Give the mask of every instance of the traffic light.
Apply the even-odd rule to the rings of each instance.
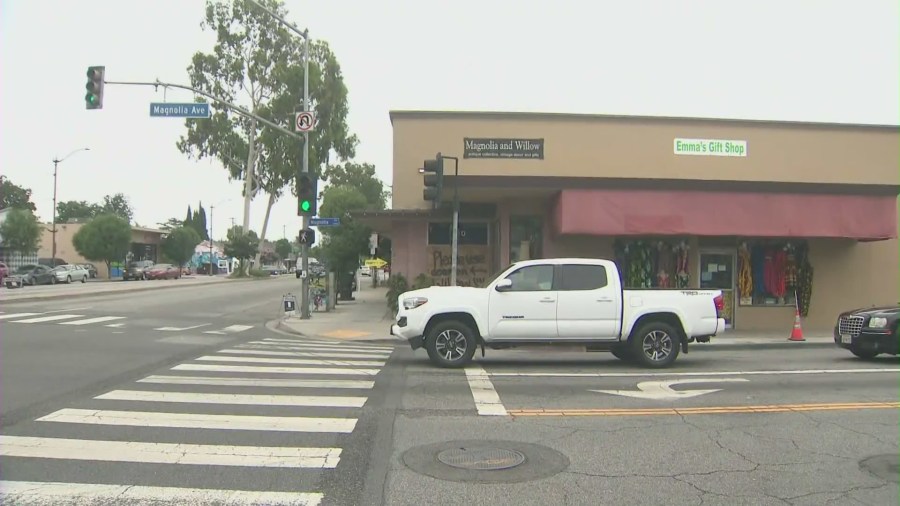
[[[102,109],[103,103],[103,95],[105,72],[105,66],[90,66],[87,71],[87,77],[85,101],[86,109]]]
[[[300,173],[297,176],[298,216],[315,216],[317,213],[317,193],[318,179],[315,174],[305,173]]]
[[[423,194],[424,200],[432,202],[433,208],[436,208],[440,203],[443,185],[443,158],[441,153],[437,153],[435,159],[425,160],[424,167],[421,171],[424,175],[424,187]]]

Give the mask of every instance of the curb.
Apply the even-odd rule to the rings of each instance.
[[[737,343],[733,344],[717,343],[691,343],[690,351],[701,349],[711,349],[718,351],[731,349],[736,350],[760,350],[758,349],[768,350],[806,349],[811,348],[817,349],[834,348],[840,348],[833,342],[794,342],[787,341],[783,342],[759,343]]]
[[[398,339],[342,339],[325,336],[311,336],[297,331],[285,324],[283,317],[266,323],[266,327],[271,330],[281,333],[296,336],[317,339],[325,339],[343,343],[381,344],[395,345],[402,344]]]
[[[143,292],[151,292],[159,290],[206,286],[230,282],[252,281],[256,278],[240,279],[240,278],[222,282],[204,283],[185,285],[175,285],[161,286],[149,288],[133,288],[118,290],[111,290],[96,292],[81,293],[53,294],[40,295],[11,299],[0,297],[0,302],[7,304],[15,304],[25,302],[35,302],[47,300],[73,298],[90,298],[121,294],[125,294]]]

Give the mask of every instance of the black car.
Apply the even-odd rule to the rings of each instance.
[[[834,341],[839,347],[849,350],[858,357],[865,359],[869,359],[881,354],[887,354],[896,355],[900,354],[900,335],[898,335],[898,321],[900,321],[900,305],[876,307],[857,309],[840,314],[834,329]]]
[[[123,281],[134,280],[143,280],[147,279],[147,272],[154,264],[154,262],[149,260],[142,260],[129,263],[126,269],[123,273]]]
[[[5,286],[9,289],[14,288],[20,288],[26,285],[53,284],[57,283],[57,278],[50,268],[44,265],[28,264],[21,266],[9,275],[5,277],[4,282]]]

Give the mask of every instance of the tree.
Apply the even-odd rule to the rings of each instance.
[[[3,247],[23,255],[33,254],[38,250],[41,240],[41,227],[35,215],[28,209],[13,208],[8,214],[5,220],[0,226],[0,237]]]
[[[355,270],[359,261],[359,257],[367,252],[370,228],[355,222],[349,216],[350,211],[367,209],[370,205],[364,194],[356,187],[344,185],[327,187],[323,193],[323,201],[318,213],[322,217],[339,217],[341,221],[341,226],[321,230],[325,236],[322,246],[322,254],[328,262],[330,268],[340,276],[351,270]]]
[[[171,218],[165,222],[156,224],[159,228],[165,231],[172,231],[185,225],[183,221],[177,218]]]
[[[10,179],[5,176],[0,175],[0,209],[12,208],[19,209],[26,209],[35,212],[36,208],[35,204],[30,200],[32,195],[32,190],[13,184]]]
[[[389,192],[385,191],[383,182],[376,175],[375,166],[368,163],[347,162],[342,165],[331,165],[325,171],[323,177],[330,185],[339,186],[347,186],[357,188],[366,198],[369,209],[383,210],[386,206]]]
[[[198,218],[196,224],[198,229],[197,231],[202,239],[209,239],[208,232],[208,227],[207,216],[204,208],[201,201],[199,208]]]
[[[253,257],[257,252],[259,247],[259,239],[255,232],[251,230],[248,233],[244,234],[241,226],[234,226],[229,229],[226,236],[226,240],[223,248],[225,255],[237,258],[240,262],[240,268],[239,273],[246,273],[246,266],[249,265],[249,259]]]
[[[104,196],[101,208],[100,213],[116,215],[124,219],[127,223],[131,223],[133,216],[133,210],[126,196],[121,193],[117,193],[114,195],[108,195]]]
[[[80,228],[73,237],[72,242],[77,252],[88,260],[104,262],[109,270],[111,262],[123,260],[128,252],[131,242],[131,226],[126,219],[116,214],[105,213],[98,216]]]
[[[193,222],[193,216],[191,208],[190,204],[189,206],[188,204],[186,216],[183,222],[183,225],[187,226],[191,226]]]
[[[195,251],[196,246],[200,243],[202,239],[192,227],[182,226],[171,231],[164,240],[162,244],[162,252],[177,265],[182,266],[191,259]]]
[[[290,241],[285,238],[281,238],[276,241],[274,247],[275,251],[278,256],[282,261],[288,259],[294,249]]]
[[[292,130],[295,106],[302,101],[303,66],[302,61],[302,41],[267,13],[244,0],[208,0],[203,28],[216,32],[217,40],[211,53],[196,52],[188,69],[192,86],[232,103],[243,103],[251,112]],[[260,239],[264,239],[272,206],[295,177],[297,160],[301,159],[302,143],[275,130],[261,127],[256,120],[248,119],[222,108],[207,121],[186,121],[187,134],[176,144],[182,152],[193,158],[215,157],[226,167],[231,179],[257,180],[270,197]],[[339,64],[326,42],[317,41],[310,44],[309,85],[311,105],[317,116],[316,130],[310,134],[309,161],[310,170],[319,173],[317,167],[327,165],[330,151],[342,159],[354,157],[357,138],[350,134],[346,121],[348,111],[347,92]],[[286,10],[279,0],[262,0],[263,5],[283,18],[288,17]],[[242,231],[250,231],[249,207],[246,200]]]
[[[57,204],[57,223],[66,223],[72,221],[88,221],[98,215],[102,210],[102,206],[89,203],[83,200],[79,201],[71,200],[73,201],[62,201]]]

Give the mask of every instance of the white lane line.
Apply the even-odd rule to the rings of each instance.
[[[322,366],[353,367],[361,366],[370,367],[383,367],[386,363],[382,361],[352,360],[337,360],[276,358],[262,357],[228,356],[202,356],[195,359],[196,361],[213,362],[232,362],[282,364],[289,365],[313,365]]]
[[[231,466],[301,468],[334,468],[338,464],[341,452],[340,448],[294,447],[269,447],[191,444],[153,443],[130,441],[113,441],[13,436],[0,436],[0,456],[102,461]]]
[[[507,412],[498,395],[489,377],[484,369],[478,365],[465,367],[465,372],[478,414],[488,416],[506,416]]]
[[[277,378],[273,379],[230,377],[171,376],[163,375],[152,375],[136,381],[140,383],[163,384],[197,385],[252,387],[299,388],[346,389],[371,389],[375,386],[373,381],[351,380],[302,380]]]
[[[900,368],[862,368],[860,369],[824,369],[802,370],[775,370],[712,372],[681,372],[659,373],[538,373],[514,373],[496,372],[487,373],[490,377],[591,377],[625,378],[630,377],[670,377],[693,376],[742,376],[765,375],[801,375],[834,374],[875,373],[900,373]]]
[[[122,323],[115,323],[113,324],[105,325],[105,327],[116,328],[120,328],[124,326],[126,324]]]
[[[22,318],[30,316],[38,315],[44,313],[12,313],[8,314],[4,314],[0,315],[0,319],[4,320],[9,319]]]
[[[245,331],[254,327],[251,325],[231,325],[220,330],[231,333],[236,333]]]
[[[351,343],[358,346],[364,346],[368,348],[391,351],[395,350],[393,346],[374,345],[366,344],[365,341],[337,341],[333,340],[329,341],[319,340],[316,342],[330,344],[340,346],[344,346]],[[282,345],[289,344],[305,344],[311,341],[307,339],[290,339],[266,338],[261,341],[265,343]]]
[[[101,317],[98,317],[81,320],[71,321],[59,323],[62,325],[86,325],[95,323],[99,323],[109,321],[123,319],[126,317],[114,316],[105,316]]]
[[[95,397],[95,399],[108,400],[183,403],[245,405],[260,405],[310,407],[347,408],[358,408],[364,406],[367,397],[271,395],[239,394],[222,394],[121,390],[115,390]]]
[[[212,415],[204,414],[76,409],[65,408],[37,419],[38,421],[85,424],[151,427],[188,428],[235,430],[304,432],[339,433],[351,433],[358,421],[354,418],[331,418],[233,415]]]
[[[0,481],[0,502],[12,504],[27,504],[36,506],[57,504],[61,502],[76,504],[110,504],[117,503],[134,505],[187,504],[198,506],[209,506],[223,504],[231,506],[319,506],[324,496],[322,493],[252,491],[144,486],[48,482]]]
[[[284,344],[279,344],[257,341],[250,341],[245,345],[253,345],[257,347],[264,347],[274,349],[285,349],[290,350],[294,349],[301,351],[305,349],[338,350],[357,351],[377,353],[384,353],[393,352],[394,348],[389,348],[375,347],[363,345],[322,344],[311,344],[301,343],[288,345]]]
[[[12,323],[25,323],[29,324],[34,323],[41,323],[76,318],[80,318],[84,316],[79,314],[59,314],[61,315],[56,315],[39,317],[13,321]]]
[[[228,372],[251,373],[288,374],[334,375],[376,376],[380,369],[333,368],[297,367],[251,366],[214,365],[210,364],[181,364],[171,368],[172,370],[189,371],[207,371]]]
[[[386,354],[345,353],[339,352],[302,352],[265,350],[245,349],[227,349],[218,351],[215,353],[224,354],[249,355],[259,355],[282,356],[296,357],[317,358],[347,358],[351,359],[356,358],[364,359],[369,358],[377,358],[383,360],[387,360],[390,355]]]
[[[220,331],[203,331],[204,334],[224,335],[227,333]]]
[[[186,327],[164,327],[156,328],[153,330],[160,331],[184,331],[202,327],[211,325],[211,323],[206,323],[204,324],[197,325]]]

